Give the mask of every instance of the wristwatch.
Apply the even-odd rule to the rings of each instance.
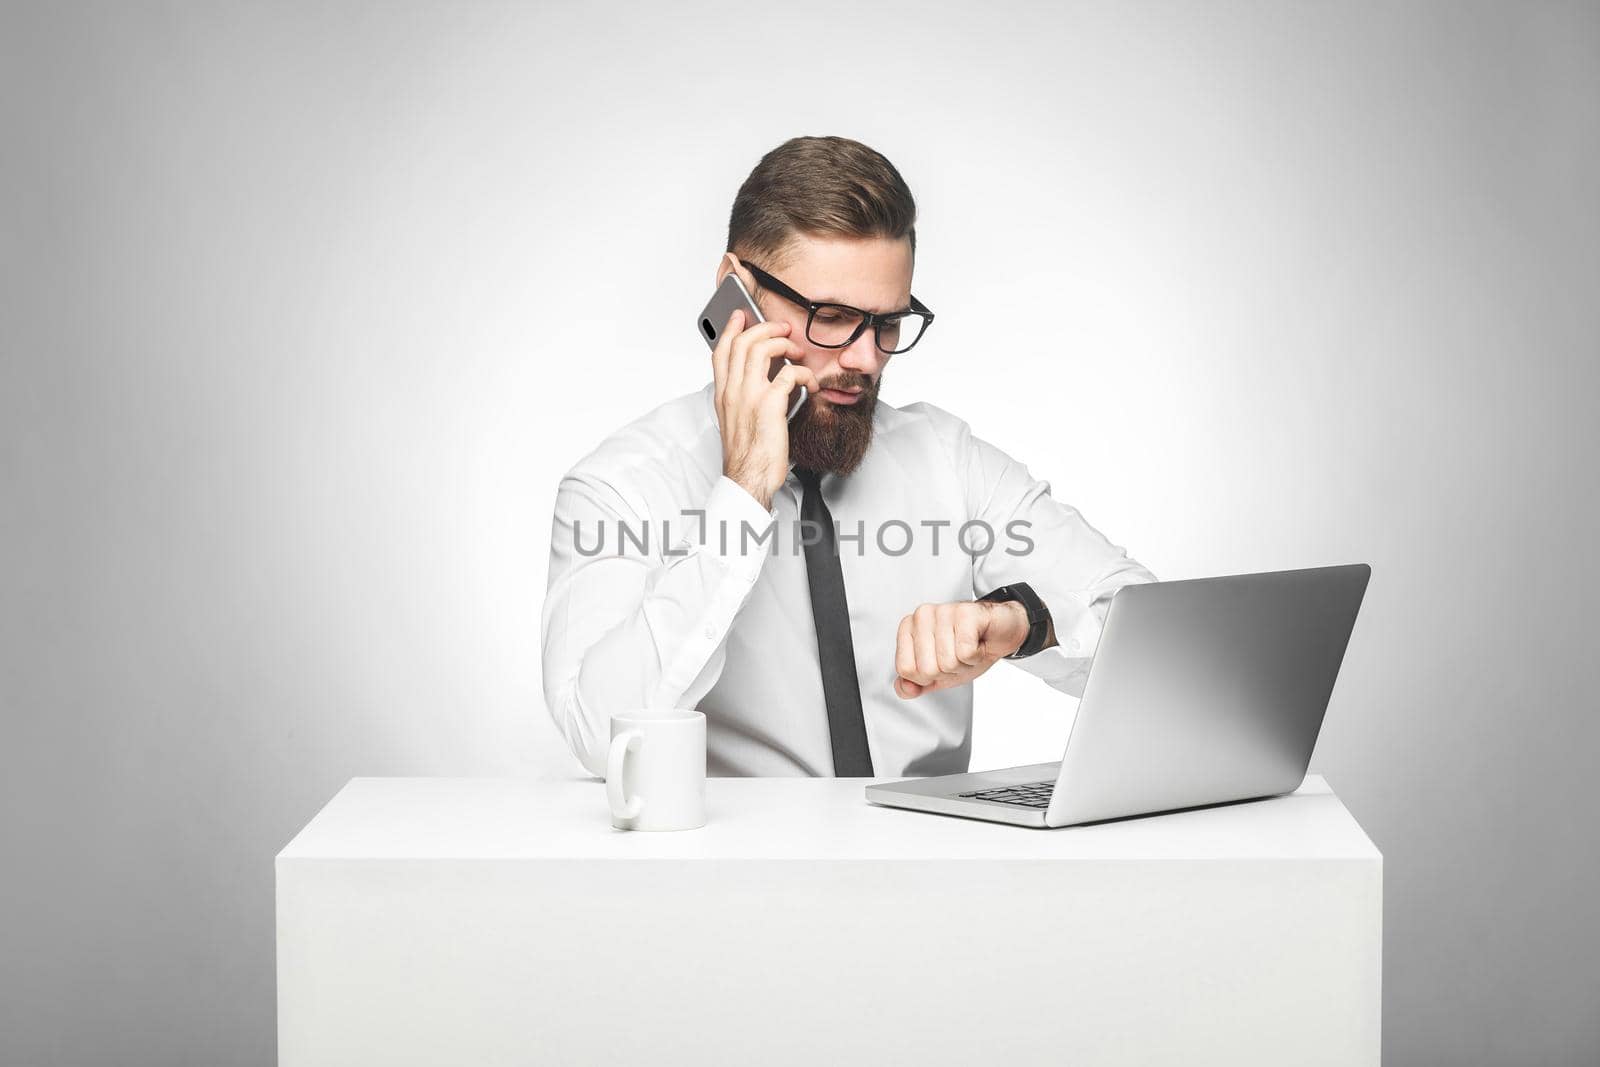
[[[1016,651],[1004,657],[1010,659],[1022,659],[1042,651],[1048,638],[1051,619],[1047,608],[1027,583],[1017,582],[1000,587],[980,597],[979,601],[1000,602],[1014,601],[1024,605],[1029,623],[1028,635]]]

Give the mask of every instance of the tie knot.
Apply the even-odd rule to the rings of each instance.
[[[801,483],[808,491],[816,490],[820,483],[821,472],[815,470],[796,467],[793,471]]]

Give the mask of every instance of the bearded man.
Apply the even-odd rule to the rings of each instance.
[[[665,403],[612,434],[564,476],[557,491],[543,629],[543,684],[549,711],[577,759],[604,778],[611,715],[643,707],[694,708],[706,714],[708,775],[938,776],[970,770],[973,680],[1003,658],[1069,695],[1080,696],[1111,598],[1124,585],[1156,579],[1001,449],[974,436],[963,420],[927,402],[893,406],[879,399],[886,366],[925,337],[934,313],[912,294],[916,205],[903,177],[881,153],[845,137],[800,137],[765,154],[737,193],[715,282],[735,271],[767,321],[747,323],[739,311],[720,324],[706,387]],[[798,385],[810,393],[792,421],[785,418]]]

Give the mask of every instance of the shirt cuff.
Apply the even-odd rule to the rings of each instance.
[[[692,548],[715,559],[729,571],[753,584],[762,569],[765,558],[773,551],[776,531],[776,506],[764,509],[745,488],[723,474],[713,485],[705,501],[702,528],[687,539]]]
[[[1056,610],[1046,601],[1055,629],[1057,644],[1029,657],[1009,662],[1055,687],[1080,693],[1089,671],[1103,626],[1101,618],[1083,603],[1081,597],[1074,598],[1069,594],[1069,599]]]

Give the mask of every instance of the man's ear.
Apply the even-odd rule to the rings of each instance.
[[[757,294],[760,286],[745,264],[732,252],[725,252],[719,263],[714,285],[719,285],[730,271],[735,272],[745,287],[759,303],[760,298]]]

